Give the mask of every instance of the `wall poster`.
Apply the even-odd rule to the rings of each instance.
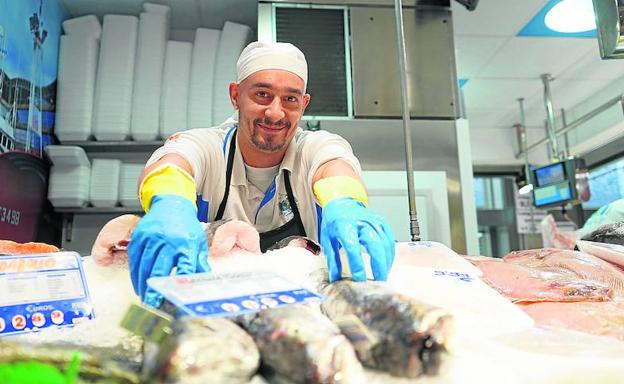
[[[62,21],[69,16],[58,0],[0,0],[0,153],[11,151],[25,151],[41,158],[44,145],[50,144],[54,125],[58,55]]]

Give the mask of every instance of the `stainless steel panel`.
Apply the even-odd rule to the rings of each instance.
[[[394,4],[394,0],[273,0],[269,1],[260,1],[263,2],[278,3],[301,4],[324,5],[343,5],[352,6],[356,5],[375,6],[381,6],[392,7]],[[425,6],[450,7],[450,0],[402,0],[403,7]]]
[[[448,9],[442,8],[425,7],[403,9],[407,59],[407,73],[409,85],[410,110],[412,118],[428,118],[455,119],[459,118],[458,97],[451,13]],[[355,7],[350,7],[350,21],[352,45],[352,65],[354,101],[354,116],[359,117],[398,117],[402,116],[400,99],[398,53],[395,32],[395,22],[392,8]]]
[[[604,59],[619,59],[624,58],[624,31],[621,24],[621,18],[624,18],[624,0],[593,0],[593,4],[598,34],[598,38],[601,57]]]
[[[451,226],[452,248],[459,253],[466,253],[466,243],[461,192],[455,121],[434,121],[412,120],[412,134],[414,171],[445,171],[447,176],[447,186]],[[349,141],[364,170],[376,171],[391,170],[405,170],[405,157],[402,123],[398,120],[385,120],[360,119],[356,120],[325,120],[320,122],[320,128],[340,135]],[[410,212],[405,212],[406,217]]]

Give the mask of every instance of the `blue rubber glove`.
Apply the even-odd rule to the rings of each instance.
[[[208,249],[206,237],[198,219],[195,206],[186,198],[176,195],[158,195],[153,197],[150,209],[141,220],[133,232],[129,243],[128,250],[131,279],[136,293],[141,297],[144,303],[156,308],[160,306],[163,298],[149,287],[146,282],[149,277],[169,276],[173,268],[177,267],[176,273],[179,275],[211,271],[207,261]]]
[[[347,197],[330,200],[322,210],[322,219],[320,237],[321,244],[327,260],[330,282],[341,279],[342,269],[339,252],[341,247],[345,249],[348,259],[353,281],[366,281],[366,272],[361,250],[361,246],[364,246],[371,258],[371,268],[375,280],[386,280],[395,256],[395,238],[392,230],[384,218],[366,207],[362,202]]]

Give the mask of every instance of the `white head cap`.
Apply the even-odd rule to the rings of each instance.
[[[272,69],[286,70],[295,74],[304,80],[304,91],[307,85],[307,63],[304,54],[296,47],[289,43],[265,43],[256,41],[249,44],[242,52],[237,63],[237,82],[239,83],[250,75],[261,70]]]

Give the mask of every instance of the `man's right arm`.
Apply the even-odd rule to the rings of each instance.
[[[208,253],[206,237],[197,217],[196,199],[197,191],[191,164],[179,154],[169,153],[147,167],[139,180],[139,198],[146,213],[133,232],[128,248],[129,262],[131,279],[136,292],[148,306],[159,307],[162,298],[147,286],[147,280],[151,277],[168,276],[176,266],[178,274],[187,274],[199,272],[206,272],[210,270],[207,259]]]
[[[157,168],[166,164],[171,164],[175,165],[179,167],[188,173],[192,176],[194,176],[192,168],[189,162],[185,158],[178,154],[171,153],[163,156],[162,158],[145,168],[138,181],[137,189],[140,187],[145,177],[152,171]]]

